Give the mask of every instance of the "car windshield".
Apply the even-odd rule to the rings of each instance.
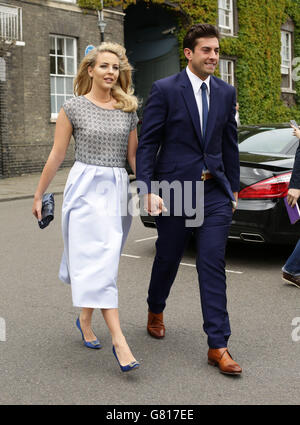
[[[275,129],[263,131],[242,140],[239,145],[239,150],[242,152],[275,153],[285,153],[289,151],[290,146],[295,140],[295,136],[293,136],[293,128],[284,128],[282,129]]]

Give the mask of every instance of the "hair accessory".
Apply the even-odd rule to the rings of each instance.
[[[95,49],[95,46],[91,45],[88,45],[85,50],[85,57],[91,50]]]

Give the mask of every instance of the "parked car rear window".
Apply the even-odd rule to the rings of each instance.
[[[266,153],[286,153],[290,150],[291,144],[294,144],[297,138],[292,134],[293,130],[292,128],[285,128],[283,129],[275,129],[267,131],[263,131],[249,137],[240,142],[239,147],[240,152]]]

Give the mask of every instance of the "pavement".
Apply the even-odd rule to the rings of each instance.
[[[38,173],[26,174],[14,177],[4,178],[0,179],[0,202],[8,201],[12,200],[32,198],[33,197],[38,184],[41,172]],[[68,167],[66,168],[62,168],[58,170],[56,175],[53,180],[48,187],[47,192],[51,192],[55,194],[63,194],[64,188],[70,168]]]
[[[37,173],[25,174],[18,176],[6,178],[0,178],[0,202],[10,201],[12,200],[33,198],[35,192],[41,175],[41,172]],[[51,192],[55,195],[59,194],[63,194],[68,175],[71,168],[67,167],[58,170],[54,178],[48,187],[47,192]],[[130,180],[132,180],[136,177],[133,175],[129,175]]]

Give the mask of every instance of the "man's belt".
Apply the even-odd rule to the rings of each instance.
[[[214,178],[214,176],[209,172],[204,172],[203,174],[202,172],[201,179],[203,181]]]

